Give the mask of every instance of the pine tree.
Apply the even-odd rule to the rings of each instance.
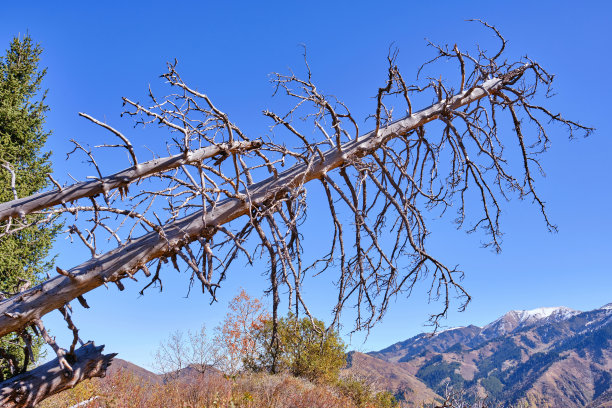
[[[43,152],[44,144],[51,133],[44,129],[45,115],[49,108],[45,103],[46,91],[41,91],[41,83],[47,70],[38,68],[42,48],[27,35],[22,39],[15,37],[5,55],[0,60],[0,202],[30,195],[46,187],[48,183],[47,176],[51,171],[50,152]],[[59,224],[51,223],[26,228],[14,234],[0,238],[0,289],[2,297],[6,297],[39,283],[45,271],[51,267],[52,261],[48,257],[54,238],[59,228]],[[23,336],[35,336],[29,330],[18,334],[13,334],[0,339],[0,376],[5,377],[15,375],[39,356],[42,342],[36,340],[31,355],[24,348]],[[28,217],[31,221],[40,216],[34,215]],[[15,181],[14,190],[11,185],[13,176]]]

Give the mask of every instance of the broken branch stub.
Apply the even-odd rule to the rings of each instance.
[[[101,354],[105,346],[96,346],[92,343],[88,343],[75,351],[71,361],[73,372],[69,375],[61,368],[57,358],[48,362],[25,373],[18,375],[0,383],[0,406],[7,408],[28,408],[33,407],[43,400],[66,389],[70,389],[83,380],[98,377],[104,377],[108,368],[116,354]]]

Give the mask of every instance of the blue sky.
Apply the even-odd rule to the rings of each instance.
[[[458,231],[446,219],[435,221],[429,247],[450,265],[458,264],[466,273],[464,285],[474,299],[465,312],[451,311],[444,325],[486,324],[509,310],[563,305],[584,311],[612,302],[610,184],[612,143],[608,98],[611,94],[609,41],[612,37],[609,2],[530,1],[502,2],[387,2],[382,6],[369,2],[181,2],[179,6],[164,2],[109,2],[93,5],[86,2],[31,2],[25,7],[13,2],[4,5],[0,19],[0,47],[5,50],[13,36],[27,32],[44,47],[42,65],[49,68],[44,85],[49,89],[48,128],[54,130],[47,147],[52,150],[56,178],[67,180],[66,172],[82,179],[90,173],[79,161],[65,162],[70,138],[92,144],[106,135],[76,115],[82,110],[134,135],[137,146],[157,144],[150,134],[133,130],[131,119],[120,118],[122,96],[145,101],[148,85],[158,86],[167,61],[178,58],[180,72],[189,83],[205,92],[253,137],[267,134],[269,123],[259,112],[281,103],[273,98],[268,73],[302,69],[301,44],[306,44],[315,81],[325,93],[337,95],[361,118],[373,111],[375,90],[384,83],[387,50],[392,43],[400,50],[398,63],[407,79],[412,79],[419,65],[433,55],[424,39],[468,47],[477,43],[492,44],[490,34],[464,19],[479,18],[497,26],[508,40],[509,56],[529,55],[555,75],[556,96],[546,102],[550,108],[598,129],[590,138],[570,141],[560,128],[551,129],[552,147],[542,160],[548,177],[538,180],[538,189],[547,202],[550,217],[559,227],[559,234],[548,233],[537,209],[528,201],[515,200],[504,205],[503,227],[504,241],[501,255],[479,247],[482,237]],[[128,283],[126,291],[99,289],[87,297],[92,309],[84,310],[75,305],[75,320],[84,339],[92,339],[124,358],[147,367],[157,343],[175,329],[193,329],[204,323],[211,329],[223,318],[225,304],[243,285],[252,295],[260,296],[265,285],[263,264],[234,272],[229,278],[217,304],[210,306],[208,298],[196,293],[185,299],[187,277],[168,270],[164,292],[138,297],[139,284]],[[354,350],[377,350],[428,329],[423,325],[436,306],[427,303],[424,285],[408,300],[399,297],[383,321],[366,337],[360,333],[347,338]],[[324,319],[330,316],[329,287],[322,281],[313,281],[307,286],[315,314]],[[88,252],[59,240],[54,251],[59,252],[58,263],[66,269],[84,260]],[[70,334],[53,312],[45,320],[60,341],[69,342]],[[350,316],[346,314],[345,332],[351,328]]]

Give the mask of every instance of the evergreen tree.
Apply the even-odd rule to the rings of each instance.
[[[39,70],[38,65],[42,48],[27,35],[23,39],[14,38],[5,56],[0,59],[0,202],[11,201],[15,195],[22,198],[47,187],[47,174],[51,172],[50,153],[42,150],[50,132],[44,130],[45,114],[49,109],[45,102],[46,91],[41,91],[41,83],[46,73],[46,69]],[[48,256],[53,240],[60,226],[54,222],[26,228],[14,234],[0,238],[0,295],[4,298],[8,297],[40,282],[43,274],[53,265]],[[16,374],[38,357],[42,343],[39,338],[34,344],[32,356],[27,355],[24,346],[23,336],[35,336],[29,329],[19,334],[13,334],[0,339],[0,375],[5,378]],[[40,215],[28,216],[28,221],[35,221]],[[13,177],[15,181],[14,190],[11,186]],[[4,227],[7,223],[0,223],[0,227]]]

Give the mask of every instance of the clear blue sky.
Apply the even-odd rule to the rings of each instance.
[[[44,47],[42,65],[49,68],[44,86],[49,88],[48,128],[54,132],[47,145],[52,151],[56,177],[65,181],[67,171],[81,179],[90,173],[77,161],[67,164],[64,160],[71,138],[93,144],[104,134],[76,114],[82,110],[130,133],[131,119],[120,118],[122,96],[145,101],[148,84],[157,86],[166,62],[178,57],[180,71],[189,83],[204,91],[254,138],[267,133],[269,123],[259,112],[274,104],[268,73],[302,68],[300,44],[306,44],[315,78],[323,92],[336,95],[362,117],[376,105],[372,97],[385,78],[385,58],[391,42],[400,49],[399,64],[408,79],[413,78],[416,68],[431,55],[424,38],[467,47],[492,40],[487,32],[463,20],[477,17],[497,26],[507,38],[510,55],[528,55],[556,75],[556,96],[548,102],[551,108],[598,129],[590,138],[572,141],[558,128],[551,133],[553,146],[543,159],[547,177],[538,181],[539,191],[548,203],[549,215],[560,228],[559,234],[549,234],[535,206],[516,200],[504,206],[504,251],[498,255],[479,247],[482,237],[457,232],[447,219],[435,223],[429,247],[449,264],[459,264],[466,273],[464,283],[474,300],[463,314],[451,310],[445,325],[486,324],[509,310],[562,305],[587,311],[612,301],[610,186],[612,148],[609,99],[612,94],[610,45],[612,8],[609,2],[529,1],[502,2],[480,1],[415,2],[391,1],[380,4],[356,1],[250,2],[106,2],[104,6],[88,2],[32,2],[20,7],[16,1],[3,4],[0,16],[0,47],[5,50],[13,36],[27,32]],[[226,302],[242,286],[258,297],[265,285],[262,266],[234,272],[227,281],[218,305],[208,306],[208,298],[196,293],[185,299],[187,277],[168,270],[164,292],[138,297],[139,284],[128,284],[126,292],[101,288],[86,297],[92,308],[86,311],[75,305],[75,320],[84,339],[93,339],[121,357],[147,367],[157,343],[175,329],[192,329],[204,323],[211,329],[222,319]],[[365,343],[363,335],[353,335],[351,348],[367,351],[379,349],[428,329],[423,326],[435,305],[428,305],[423,286],[410,300],[398,299],[382,323],[373,330]],[[315,313],[324,319],[330,315],[329,288],[316,281],[309,286]],[[87,257],[82,247],[73,247],[60,239],[55,250],[61,267],[70,268]],[[54,312],[45,319],[55,335],[67,345],[71,336]],[[137,146],[156,143],[138,132]],[[351,329],[350,315],[346,315],[345,328]]]

